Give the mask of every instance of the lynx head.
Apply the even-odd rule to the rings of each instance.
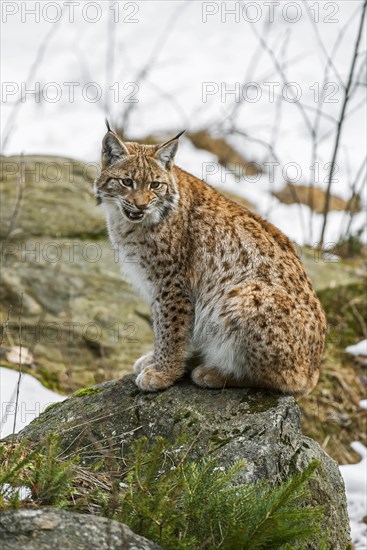
[[[178,141],[183,132],[172,139],[160,145],[143,145],[131,142],[124,142],[116,133],[112,131],[107,123],[108,131],[103,140],[102,149],[102,171],[95,184],[95,192],[98,204],[102,204],[105,209],[113,209],[127,221],[135,224],[140,223],[144,220],[149,223],[158,223],[178,202],[178,189],[172,168],[178,147]]]

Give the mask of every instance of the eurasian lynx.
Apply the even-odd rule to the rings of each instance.
[[[109,128],[103,142],[101,174],[95,185],[96,200],[104,208],[110,238],[114,247],[120,250],[121,267],[125,275],[151,305],[155,340],[154,350],[136,361],[133,369],[137,374],[136,383],[141,390],[153,391],[167,388],[182,376],[191,355],[200,355],[201,363],[191,371],[192,380],[198,385],[209,388],[221,388],[227,386],[266,388],[285,393],[300,395],[310,392],[317,383],[326,330],[324,313],[292,243],[275,227],[257,215],[227,199],[207,184],[174,165],[180,134],[164,144],[157,146],[125,142]]]

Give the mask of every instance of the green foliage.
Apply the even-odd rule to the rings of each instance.
[[[327,337],[327,342],[336,350],[344,351],[345,347],[352,344],[365,337],[364,330],[365,323],[367,322],[367,314],[365,306],[365,298],[366,280],[363,281],[340,286],[336,288],[326,288],[318,292],[318,295],[327,315],[329,327],[329,333]]]
[[[364,230],[364,227],[362,227],[355,232],[347,235],[341,236],[335,246],[335,253],[343,258],[349,258],[362,255],[364,247],[362,240],[362,234]]]
[[[43,368],[39,368],[38,371],[39,376],[44,386],[51,390],[55,391],[59,391],[60,389],[60,382],[58,373],[47,370],[49,369]]]
[[[66,506],[73,492],[72,481],[74,476],[75,460],[63,461],[59,460],[60,450],[57,437],[49,436],[44,447],[36,450],[30,450],[25,444],[15,445],[0,445],[0,509],[17,508],[21,505],[21,494],[25,492],[31,496],[24,499],[40,506],[47,505],[54,505],[60,507]]]
[[[0,445],[0,510],[19,508],[21,500],[20,491],[21,493],[22,480],[22,476],[25,470],[32,460],[33,453],[26,453],[24,456],[24,449],[19,446],[13,447],[9,457],[9,451],[7,445]]]
[[[167,550],[193,550],[199,548],[219,548],[231,550],[243,549],[250,550],[270,549],[291,548],[294,543],[299,548],[319,532],[323,515],[321,507],[304,506],[307,495],[306,483],[318,465],[313,462],[305,471],[278,487],[262,484],[255,486],[250,484],[232,485],[239,470],[245,466],[241,462],[226,471],[219,467],[215,458],[209,458],[195,462],[187,460],[185,451],[169,451],[164,439],[158,439],[150,449],[146,441],[141,440],[136,444],[128,470],[123,480],[124,486],[114,498],[114,518],[127,524],[138,533],[161,544]],[[105,502],[105,514],[110,507]]]
[[[123,467],[109,462],[110,474],[105,472],[102,484],[97,472],[76,467],[76,460],[63,460],[57,438],[50,436],[43,448],[32,450],[21,444],[8,444],[0,446],[0,509],[49,505],[81,511],[91,511],[125,523],[137,533],[160,544],[166,550],[222,549],[227,550],[289,550],[305,548],[310,541],[315,549],[314,538],[320,532],[323,513],[321,508],[307,505],[307,483],[318,465],[312,462],[305,471],[276,487],[266,484],[235,484],[238,472],[244,468],[242,461],[225,471],[213,457],[193,461],[187,457],[190,449],[180,441],[173,445],[158,437],[152,445],[144,438],[137,441],[133,449],[124,459]],[[26,487],[31,492],[31,499],[22,500],[19,487]],[[328,549],[326,539],[317,548],[324,550]],[[86,490],[86,479],[89,483]]]
[[[49,436],[45,452],[37,452],[34,457],[28,475],[28,484],[32,493],[32,500],[41,505],[51,505],[55,504],[60,506],[67,502],[67,498],[70,498],[71,493],[74,468],[74,463],[70,461],[61,462],[58,458],[60,450],[57,438]]]

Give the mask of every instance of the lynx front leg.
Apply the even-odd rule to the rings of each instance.
[[[147,367],[152,365],[154,362],[154,352],[152,351],[144,355],[139,358],[134,364],[132,369],[135,374],[138,374]]]
[[[155,391],[167,388],[182,376],[185,366],[185,359],[192,319],[192,306],[188,297],[178,285],[169,289],[163,288],[153,305],[153,324],[155,339],[155,353],[145,360],[146,362],[136,380],[137,387],[145,391]]]

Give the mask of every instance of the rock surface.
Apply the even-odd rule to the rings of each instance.
[[[2,284],[0,290],[0,317],[3,324],[10,313],[10,322],[8,327],[9,345],[18,341],[18,319],[22,319],[23,345],[33,354],[34,364],[27,371],[42,381],[47,387],[68,393],[82,387],[120,376],[130,370],[133,363],[142,354],[152,348],[152,334],[148,318],[149,310],[120,275],[117,258],[112,251],[108,242],[104,214],[96,205],[91,183],[98,167],[62,157],[31,156],[23,157],[0,157],[1,224]],[[12,367],[4,353],[0,358],[2,365]],[[19,188],[20,177],[24,180]]]
[[[104,383],[52,407],[23,430],[18,437],[40,442],[51,432],[60,434],[60,443],[68,452],[77,451],[85,463],[92,462],[105,452],[107,442],[108,453],[121,457],[137,437],[145,435],[150,439],[160,435],[173,441],[183,433],[193,442],[190,458],[194,459],[213,453],[218,456],[220,465],[228,466],[241,459],[246,460],[246,465],[239,475],[239,481],[256,482],[261,480],[280,481],[303,469],[314,459],[320,460],[320,465],[310,486],[313,504],[322,504],[325,508],[325,527],[329,532],[329,546],[335,550],[346,550],[349,542],[349,526],[343,482],[337,465],[321,448],[316,442],[302,435],[299,409],[293,398],[242,389],[206,390],[195,387],[188,381],[183,381],[161,393],[143,394],[135,387],[133,376],[126,376],[123,380]]]
[[[160,550],[159,546],[142,537],[135,534],[125,525],[117,522],[91,515],[73,513],[51,508],[44,508],[36,510],[20,510],[3,512],[0,519],[0,537],[2,550],[52,550],[56,549],[65,550]]]

